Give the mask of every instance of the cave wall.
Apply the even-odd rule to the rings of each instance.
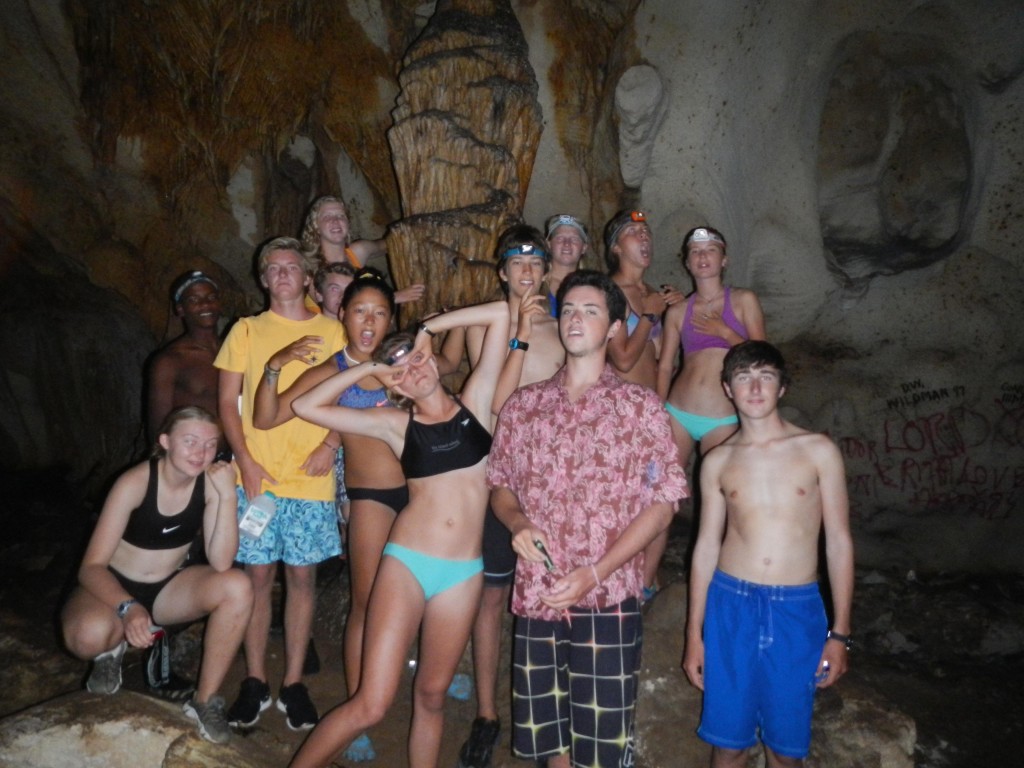
[[[686,229],[709,220],[729,237],[731,282],[757,289],[764,305],[770,339],[780,342],[796,369],[796,381],[786,399],[794,419],[834,436],[845,454],[861,562],[896,562],[927,569],[987,566],[1018,570],[1024,520],[1024,319],[1018,310],[1024,300],[1021,131],[1024,7],[1014,2],[944,3],[789,3],[785,12],[772,3],[728,4],[675,3],[647,2],[632,27],[638,62],[658,70],[668,112],[652,142],[650,164],[640,183],[640,203],[651,211],[664,279],[686,283],[675,255]]]
[[[786,400],[788,415],[835,437],[845,454],[861,562],[929,570],[964,567],[1021,570],[1017,551],[1024,536],[1024,371],[1022,300],[1022,6],[1012,0],[904,3],[898,0],[759,2],[519,0],[505,4],[516,14],[535,82],[537,139],[515,132],[523,149],[514,173],[524,186],[491,220],[508,220],[518,206],[534,225],[556,211],[582,215],[596,235],[616,208],[634,204],[650,212],[658,250],[650,281],[689,286],[677,257],[683,232],[704,221],[723,229],[729,240],[731,282],[757,289],[765,308],[770,338],[782,344],[797,374]],[[341,193],[349,203],[356,235],[381,237],[393,221],[404,253],[415,247],[387,138],[402,94],[402,60],[436,13],[454,6],[401,0],[248,4],[189,0],[178,3],[19,0],[0,9],[7,59],[0,86],[0,272],[4,286],[2,349],[0,411],[33,415],[3,419],[6,468],[72,463],[76,477],[104,477],[140,448],[136,431],[142,358],[177,329],[167,309],[167,285],[184,268],[206,269],[222,281],[231,313],[249,313],[261,305],[251,273],[254,247],[271,234],[297,232],[304,207],[317,193]],[[40,425],[86,409],[111,386],[122,412],[88,419],[69,453],[38,437]],[[9,295],[31,295],[66,273],[64,303],[90,309],[89,325],[79,317],[29,312]],[[92,381],[68,350],[85,327],[97,338],[97,353],[118,377]],[[64,360],[63,375],[82,380],[60,392],[40,385],[49,346]],[[460,258],[480,258],[479,240],[456,233],[450,242]],[[36,340],[31,359],[8,352],[25,335]]]

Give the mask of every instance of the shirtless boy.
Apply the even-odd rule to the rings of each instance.
[[[218,371],[213,364],[220,347],[218,324],[222,311],[217,283],[201,271],[193,270],[180,275],[172,287],[172,300],[175,314],[181,319],[185,331],[156,353],[150,362],[147,398],[147,431],[152,440],[156,439],[158,429],[168,414],[175,408],[192,405],[201,407],[211,413],[216,413],[218,405]],[[226,441],[222,440],[221,448],[226,447]]]
[[[692,684],[705,692],[699,736],[712,745],[711,767],[746,766],[746,751],[762,740],[769,768],[801,766],[809,749],[814,690],[834,684],[847,670],[853,581],[853,552],[844,469],[839,451],[827,436],[806,431],[782,419],[777,406],[789,382],[783,358],[776,348],[764,341],[748,341],[731,348],[723,362],[722,383],[738,412],[740,428],[705,458],[701,472],[702,505],[699,531],[691,567],[689,607],[683,667]],[[818,586],[818,539],[822,527],[834,615],[830,630]]]

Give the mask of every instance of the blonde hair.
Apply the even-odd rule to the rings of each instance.
[[[185,421],[194,420],[214,424],[220,432],[220,425],[218,419],[206,409],[199,406],[182,406],[173,410],[166,416],[157,432],[157,440],[154,445],[151,454],[151,458],[163,458],[166,454],[166,449],[159,443],[159,437],[165,434],[169,435],[177,425]]]
[[[325,195],[316,199],[310,207],[304,222],[300,236],[303,249],[315,254],[320,252],[320,236],[317,225],[319,213],[323,206],[329,203],[335,203],[340,205],[347,219],[349,215],[345,203],[340,197]],[[350,232],[347,240],[352,241]]]
[[[300,242],[294,238],[288,237],[276,237],[264,244],[260,250],[257,261],[257,269],[259,276],[263,277],[267,269],[269,257],[275,251],[292,251],[298,254],[302,268],[307,275],[312,276],[316,270],[317,262],[314,256],[302,248]]]

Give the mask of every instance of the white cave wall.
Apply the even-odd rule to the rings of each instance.
[[[661,273],[687,283],[676,258],[683,232],[704,220],[723,230],[730,241],[731,281],[757,290],[765,306],[770,340],[783,343],[799,374],[788,400],[791,415],[812,428],[831,432],[846,454],[853,514],[864,561],[906,562],[920,568],[989,566],[1018,569],[1024,513],[1024,334],[1020,199],[1024,126],[1021,114],[1024,8],[1018,3],[919,3],[867,2],[707,3],[658,0],[644,3],[636,15],[635,42],[642,57],[662,74],[668,107],[640,193],[640,204],[653,218]],[[865,33],[906,42],[908,66],[932,67],[951,83],[970,143],[970,189],[957,212],[963,219],[949,252],[928,266],[851,282],[829,271],[819,212],[819,131],[829,82],[846,38]]]

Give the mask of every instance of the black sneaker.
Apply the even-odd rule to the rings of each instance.
[[[300,682],[280,688],[277,708],[286,714],[287,725],[293,731],[312,729],[318,721],[318,714],[315,707],[310,699],[306,686]]]
[[[269,686],[265,682],[253,677],[247,677],[241,683],[239,696],[228,711],[227,718],[230,725],[237,727],[252,727],[259,719],[261,713],[271,706],[272,700]]]
[[[478,717],[472,722],[470,738],[462,745],[459,755],[459,768],[487,768],[490,764],[493,748],[497,744],[500,732],[500,721]]]

